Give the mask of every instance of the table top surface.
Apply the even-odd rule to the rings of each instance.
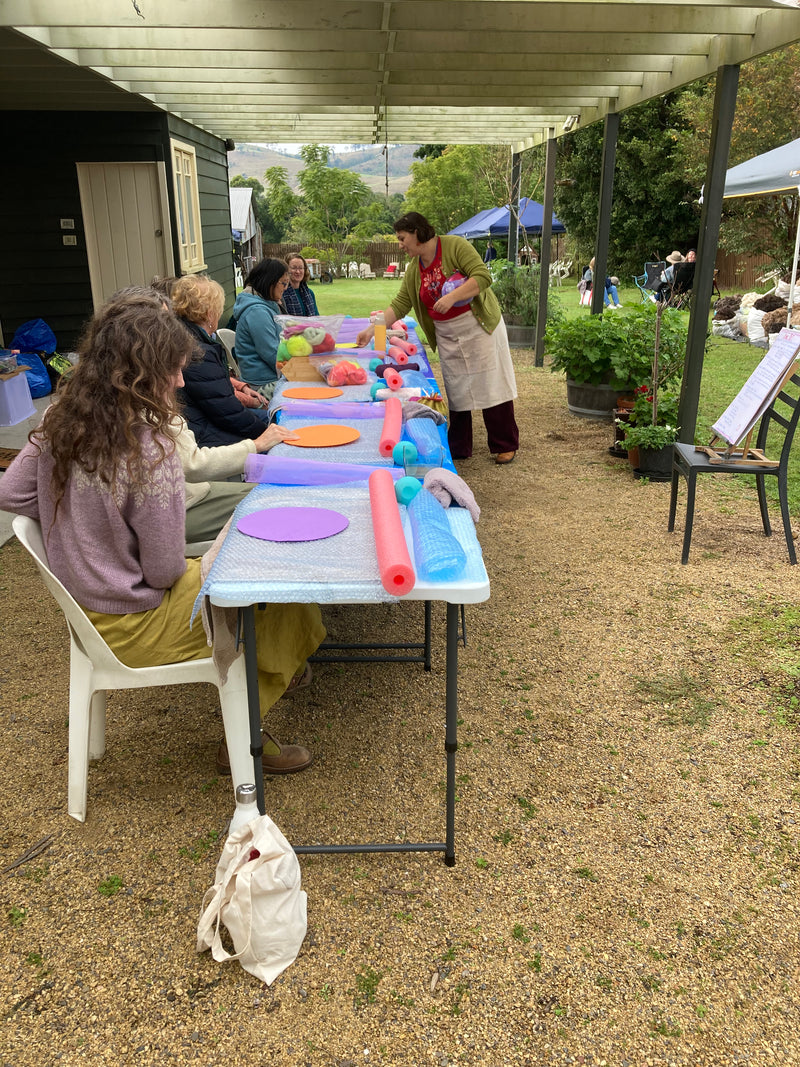
[[[481,602],[489,598],[490,586],[473,520],[466,509],[453,506],[445,511],[452,533],[466,553],[467,565],[457,581],[433,582],[417,578],[414,588],[401,599],[386,591],[380,581],[371,516],[367,482],[335,486],[258,486],[235,509],[233,522],[197,599],[207,595],[214,605],[240,607],[259,602],[296,603],[388,603],[400,599],[442,601],[461,604]],[[284,543],[266,541],[243,534],[236,527],[239,519],[263,508],[288,506],[325,507],[338,511],[349,518],[348,528],[334,537],[319,541]],[[399,506],[409,556],[414,564],[414,545],[406,507]]]

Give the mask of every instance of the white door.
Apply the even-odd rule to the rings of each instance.
[[[116,290],[131,285],[148,285],[155,275],[162,277],[173,274],[165,167],[162,161],[145,163],[77,163],[77,169],[93,299],[95,310]]]

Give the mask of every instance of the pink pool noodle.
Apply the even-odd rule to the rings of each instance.
[[[370,505],[380,579],[385,590],[394,596],[401,596],[411,591],[415,583],[415,572],[409,556],[395,493],[394,482],[388,470],[380,469],[374,471],[369,478]]]
[[[332,463],[288,457],[273,456],[266,454],[251,454],[246,457],[244,471],[246,481],[266,484],[307,486],[337,484],[368,479],[372,472],[381,469],[375,466],[344,463]],[[392,481],[402,476],[404,472],[401,468],[391,470],[384,468]]]
[[[384,372],[384,380],[389,389],[394,390],[400,389],[403,385],[403,379],[396,369],[387,365]]]
[[[391,457],[395,445],[400,441],[402,434],[402,403],[397,397],[391,397],[385,401],[385,409],[384,420],[381,437],[379,443],[379,454],[385,458]]]
[[[399,338],[393,338],[393,346],[400,348],[409,356],[415,355],[417,351],[417,346],[407,340]]]
[[[387,355],[396,361],[400,365],[408,364],[409,358],[408,353],[393,343],[387,350]]]

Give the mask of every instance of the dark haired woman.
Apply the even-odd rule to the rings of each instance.
[[[235,354],[243,380],[270,400],[279,376],[276,364],[281,328],[275,317],[286,312],[282,305],[283,295],[289,283],[288,265],[282,260],[268,258],[260,261],[250,272],[245,281],[245,287],[235,300],[233,312],[236,333]]]
[[[80,360],[37,429],[0,481],[0,508],[40,521],[51,569],[83,608],[120,660],[133,668],[205,658],[208,650],[203,626],[188,627],[192,606],[201,586],[200,559],[184,559],[185,490],[183,469],[169,428],[177,414],[176,391],[182,384],[182,369],[194,351],[194,339],[167,307],[122,296],[101,308],[89,326],[79,348]],[[305,662],[325,634],[315,605],[269,605],[266,613],[257,612],[257,651],[262,714],[305,673]],[[302,770],[312,759],[303,746],[282,746],[267,735],[263,767],[268,774]],[[229,765],[224,741],[217,754],[217,769],[223,774]]]
[[[319,314],[314,294],[308,284],[310,273],[306,262],[303,256],[298,253],[287,257],[289,273],[289,284],[283,295],[283,303],[288,314],[302,316],[315,316]]]
[[[412,258],[398,293],[383,314],[387,326],[413,309],[432,347],[438,351],[449,408],[448,441],[453,458],[462,459],[472,456],[472,410],[480,410],[486,427],[489,449],[498,464],[508,464],[514,459],[520,442],[512,404],[517,394],[513,367],[505,326],[497,299],[491,289],[492,275],[470,243],[457,235],[438,237],[428,219],[412,211],[393,223],[400,249]],[[447,294],[441,293],[445,280],[458,273],[467,280]],[[359,333],[357,343],[363,347],[374,334],[374,326]]]

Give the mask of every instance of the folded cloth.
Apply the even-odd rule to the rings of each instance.
[[[211,604],[209,597],[205,596],[202,603],[201,612],[202,623],[206,634],[208,645],[212,647],[212,657],[223,683],[227,680],[228,670],[242,650],[237,647],[238,608],[226,608]],[[232,515],[201,560],[201,579],[204,583],[234,519]]]
[[[426,473],[423,480],[423,485],[446,509],[454,501],[468,510],[475,523],[479,522],[480,509],[470,488],[460,476],[444,468],[434,468]]]
[[[421,417],[425,417],[433,420],[436,425],[444,425],[447,421],[445,415],[440,412],[418,401],[410,400],[403,402],[402,412],[404,421],[414,418]]]

